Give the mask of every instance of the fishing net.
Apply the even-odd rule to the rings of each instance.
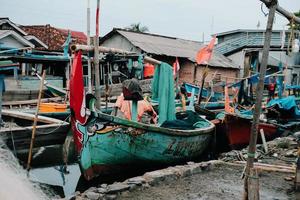
[[[198,128],[202,128],[207,127],[210,125],[207,121],[202,118],[196,113],[192,111],[184,111],[186,112],[182,112],[176,113],[176,120],[166,121],[160,126],[162,127],[174,129],[187,130],[192,130]]]

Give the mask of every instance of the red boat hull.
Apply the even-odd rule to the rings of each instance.
[[[225,119],[225,125],[226,135],[228,139],[229,146],[233,149],[240,149],[245,147],[249,144],[252,121],[253,120],[244,118],[234,115],[226,114]],[[263,129],[266,140],[271,140],[279,136],[280,132],[276,126],[272,124],[260,123],[259,122],[258,130]],[[261,138],[259,133],[257,142],[261,144]]]

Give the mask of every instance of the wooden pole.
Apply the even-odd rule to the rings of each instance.
[[[251,168],[250,171],[250,176],[248,177],[249,181],[248,188],[249,192],[248,199],[251,200],[259,200],[259,181],[257,169],[253,168]]]
[[[95,76],[95,95],[97,99],[96,106],[100,111],[101,105],[101,101],[100,86],[100,82],[99,57],[99,16],[100,0],[97,0],[96,20],[96,35],[94,39],[94,58]]]
[[[256,148],[257,137],[259,118],[261,111],[262,100],[263,96],[264,84],[264,79],[265,77],[269,54],[270,44],[272,32],[273,23],[276,9],[277,5],[277,0],[271,0],[271,3],[268,5],[269,9],[268,21],[267,24],[263,51],[262,60],[259,77],[259,81],[257,86],[256,95],[256,100],[254,112],[252,125],[251,128],[250,143],[248,149],[248,156],[246,168],[245,173],[246,175],[244,181],[244,198],[245,200],[249,199],[248,190],[248,182],[250,173],[250,169],[252,169],[255,156]]]
[[[41,101],[43,86],[43,85],[45,78],[45,70],[43,70],[42,79],[40,83],[38,99],[37,106],[35,114],[33,126],[31,140],[29,152],[28,157],[27,167],[27,171],[31,170],[30,169],[31,162],[32,158],[32,152],[34,144],[35,137],[36,131],[37,122],[38,118],[38,114]]]
[[[137,53],[127,51],[120,49],[115,48],[111,48],[100,46],[99,45],[98,51],[102,53],[117,53],[122,54],[133,55]],[[82,50],[83,51],[94,51],[94,46],[80,45],[76,44],[78,45],[71,45],[71,50],[74,51]],[[144,56],[144,61],[154,64],[161,64],[161,61],[155,59],[148,56]]]
[[[287,18],[289,20],[295,19],[294,20],[294,22],[300,24],[300,18],[295,16],[293,13],[287,11],[281,7],[279,6],[277,6],[276,10],[281,14]],[[268,5],[273,1],[271,0],[259,0],[264,3],[269,7]]]
[[[90,40],[90,0],[87,0],[87,45],[89,46],[91,45]],[[88,60],[87,58],[88,64],[88,92],[91,93],[92,93],[92,89],[91,72],[91,60],[88,54]]]
[[[203,72],[202,77],[201,86],[198,97],[198,104],[200,107],[202,95],[203,90],[206,77],[208,72],[207,73],[208,67],[208,66],[207,64]]]

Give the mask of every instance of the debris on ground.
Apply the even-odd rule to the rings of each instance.
[[[292,136],[287,136],[289,137],[285,137],[277,138],[267,143],[267,147],[268,151],[266,152],[265,153],[265,149],[262,144],[258,144],[256,147],[256,153],[255,157],[257,162],[262,162],[270,164],[294,164],[297,158],[298,146],[297,138],[296,138]],[[229,152],[223,153],[219,156],[219,159],[226,162],[242,161],[246,161],[247,159],[247,154],[248,150],[249,149],[245,148],[244,149],[237,151],[239,150],[234,150]]]

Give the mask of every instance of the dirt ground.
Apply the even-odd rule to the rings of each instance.
[[[150,186],[147,188],[143,187],[133,191],[124,193],[118,197],[118,199],[125,200],[165,200],[212,200],[223,199],[238,200],[242,199],[243,191],[243,181],[240,177],[243,169],[237,166],[222,166],[215,166],[212,170],[204,171],[198,174],[173,181],[165,181],[156,186]],[[265,200],[289,200],[300,199],[300,195],[293,192],[293,182],[284,180],[284,178],[291,175],[286,173],[268,172],[260,172],[259,176],[260,192],[260,199]]]

